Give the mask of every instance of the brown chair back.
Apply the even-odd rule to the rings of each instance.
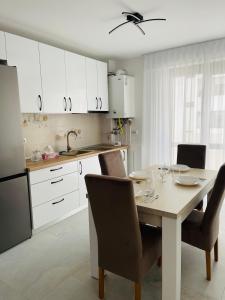
[[[142,242],[136,206],[134,198],[133,185],[131,180],[118,178],[109,176],[91,175],[86,175],[85,179],[91,208],[96,229],[98,241],[98,248],[99,266],[104,269],[124,277],[130,279],[131,274],[137,274],[139,269],[139,263],[142,256]]]
[[[185,144],[180,144],[178,145],[177,160],[177,164],[183,164],[187,165],[192,168],[198,168],[205,169],[206,151],[206,147],[205,145]]]
[[[216,180],[210,196],[209,200],[204,216],[202,223],[202,228],[207,235],[211,241],[212,244],[214,245],[218,237],[219,229],[219,217],[224,197],[225,189],[225,164],[223,164],[220,168],[219,172],[218,172]]]
[[[118,149],[118,151],[109,152],[107,153],[99,154],[99,160],[101,168],[102,175],[106,175],[111,176],[120,177],[122,178],[126,176],[126,173],[122,157],[121,153]]]

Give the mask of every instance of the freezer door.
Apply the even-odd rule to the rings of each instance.
[[[25,168],[24,148],[23,143],[22,132],[20,124],[21,122],[20,118],[21,118],[19,102],[19,96],[17,78],[17,72],[15,67],[11,67],[5,66],[0,65],[0,179],[6,177],[17,174],[23,173]]]
[[[27,176],[23,176],[17,178],[2,182],[0,182],[0,253],[31,237],[31,228],[30,205],[27,180]]]

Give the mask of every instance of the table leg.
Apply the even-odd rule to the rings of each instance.
[[[89,220],[89,230],[90,248],[90,266],[91,276],[97,279],[98,279],[99,275],[98,272],[98,247],[97,236],[95,226],[91,209],[90,204],[88,204]]]
[[[174,219],[166,217],[163,217],[162,220],[162,300],[180,300],[181,296],[181,218]]]

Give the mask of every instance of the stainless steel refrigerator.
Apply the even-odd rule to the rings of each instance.
[[[0,65],[0,253],[31,237],[32,232],[31,227],[30,202],[29,196],[28,179],[25,164],[23,141],[20,123],[21,114],[20,114],[18,85],[17,72],[16,67],[11,67],[3,65]]]

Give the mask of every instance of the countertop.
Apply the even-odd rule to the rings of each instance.
[[[47,160],[43,160],[36,162],[31,161],[30,159],[28,160],[26,160],[26,167],[29,172],[36,171],[41,169],[46,168],[53,166],[59,165],[65,163],[79,160],[94,156],[95,156],[101,153],[112,152],[114,151],[127,149],[129,147],[126,145],[119,146],[115,146],[107,145],[110,146],[110,149],[104,150],[97,150],[97,146],[95,146],[96,148],[96,150],[90,151],[92,152],[82,154],[75,156],[63,156],[63,155],[56,158]],[[103,145],[98,145],[101,146]]]

